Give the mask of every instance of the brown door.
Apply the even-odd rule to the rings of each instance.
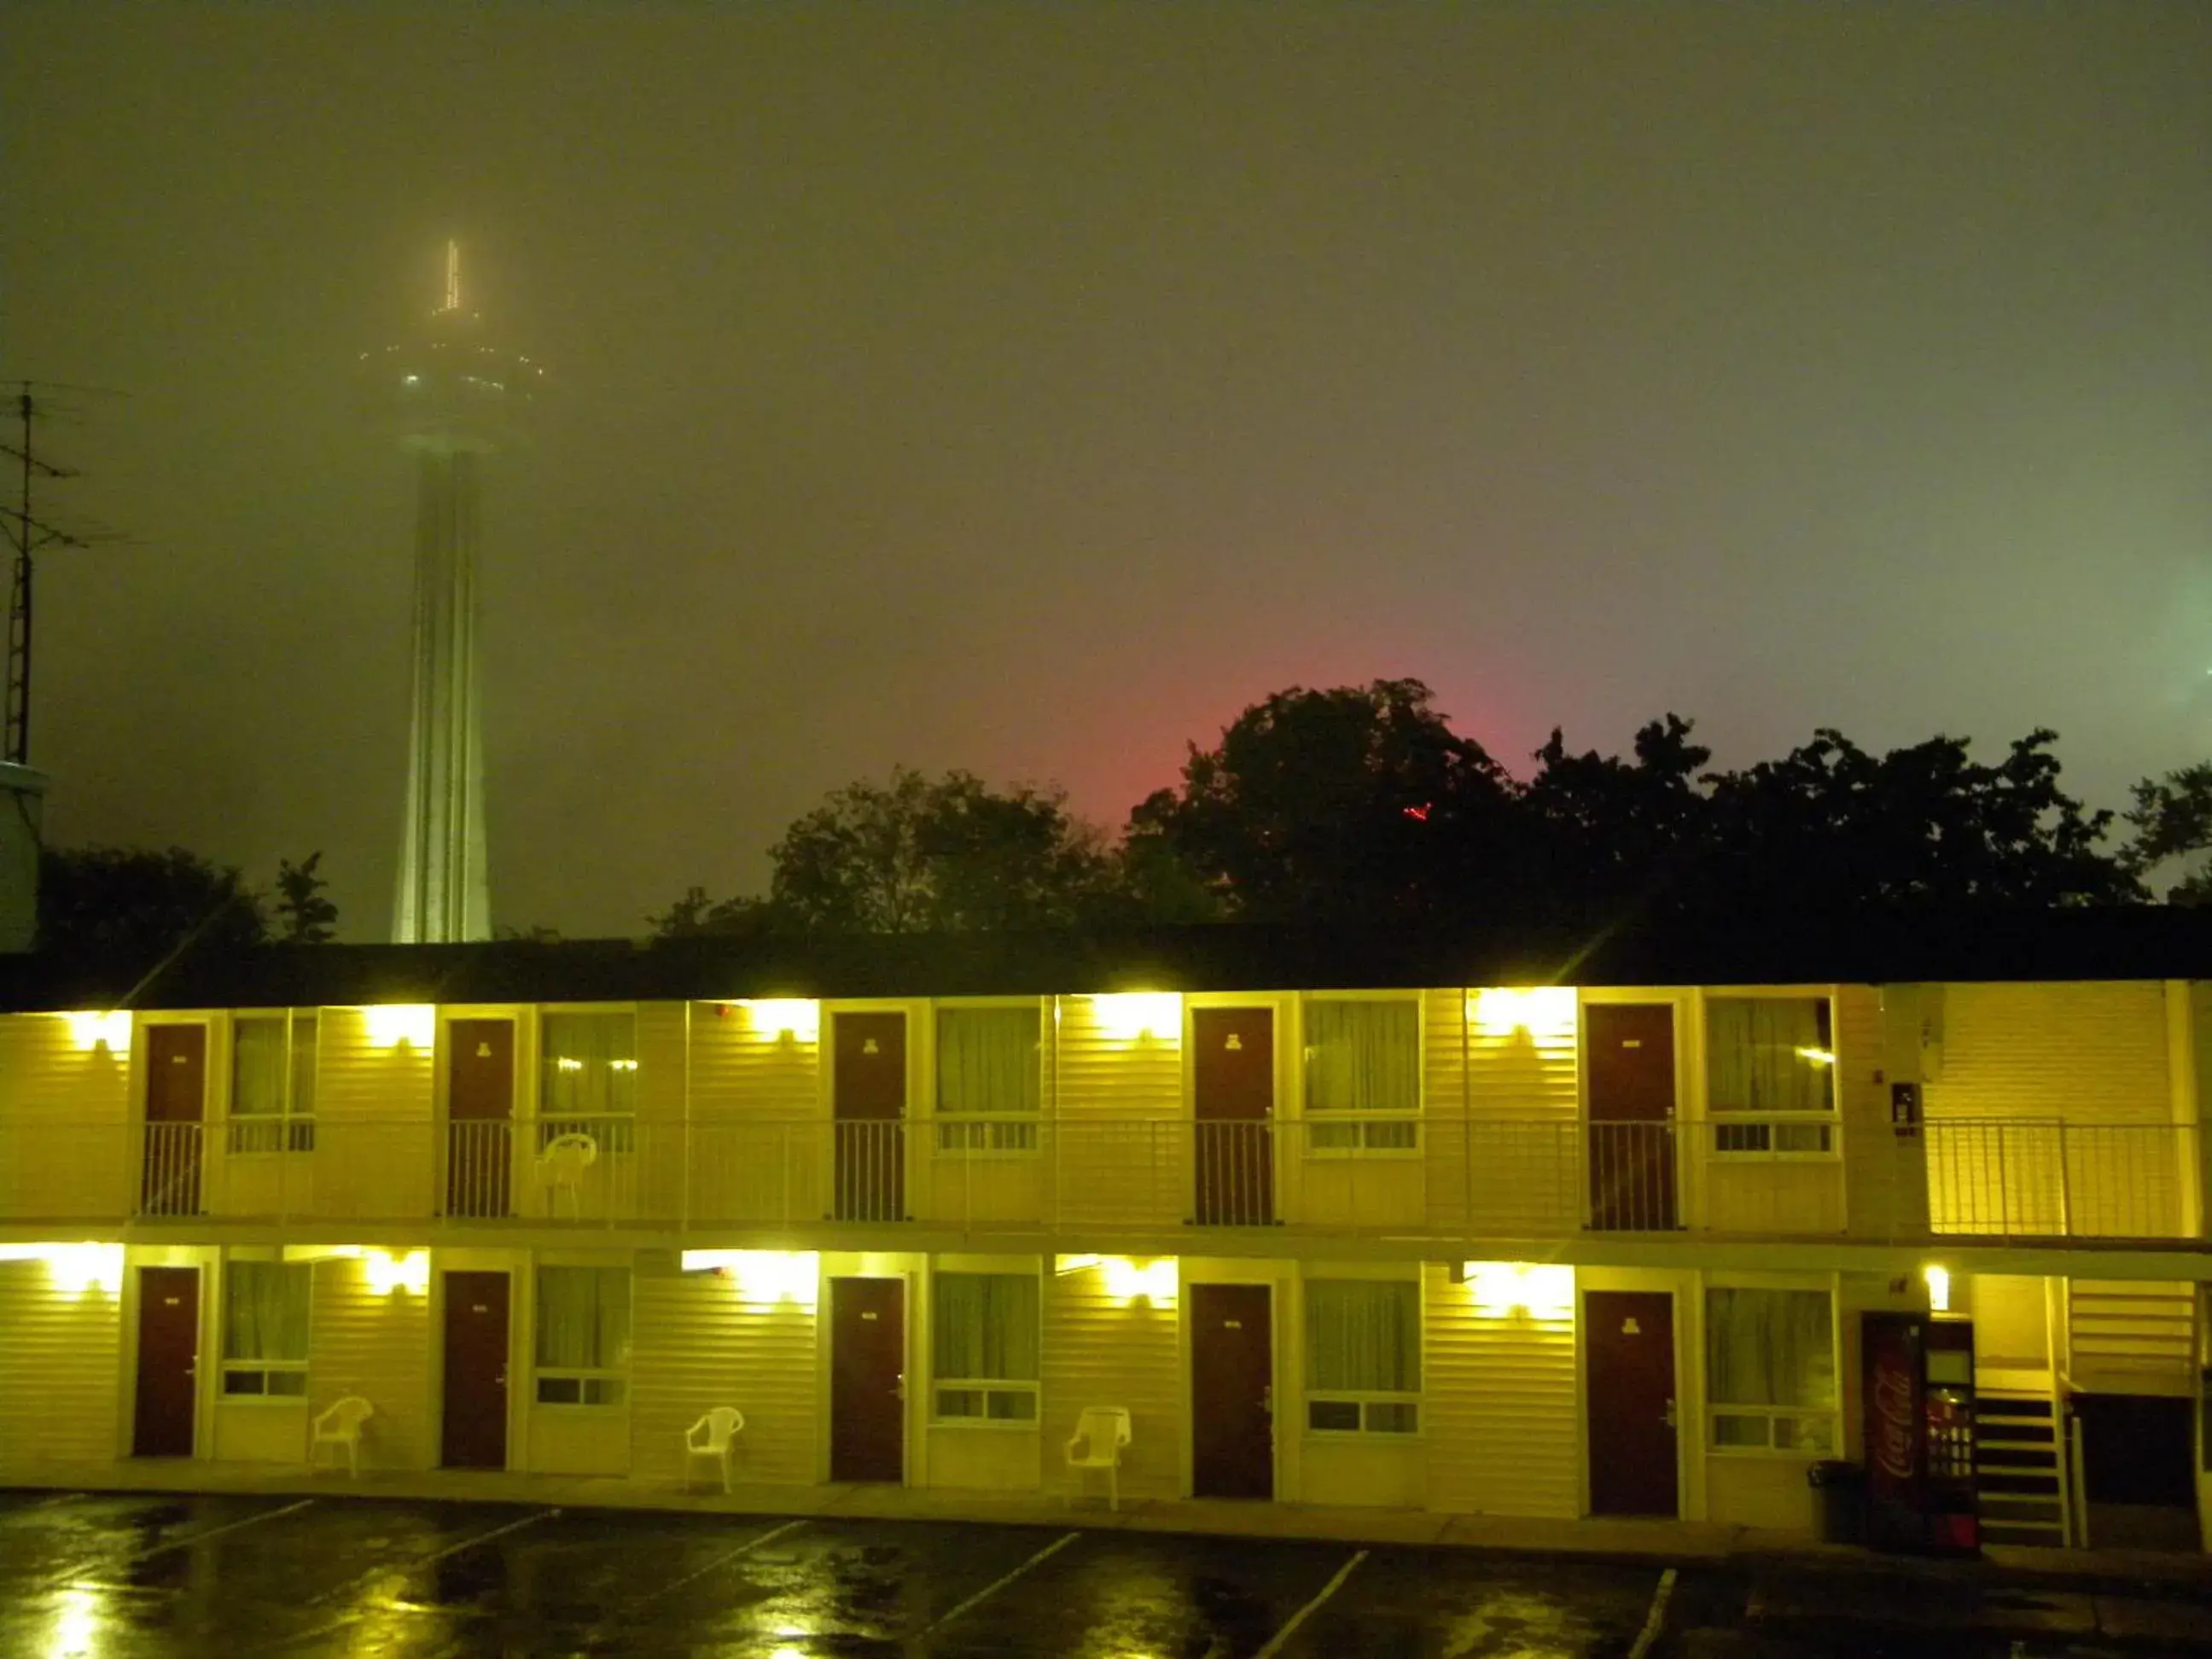
[[[447,1024],[448,1146],[446,1214],[461,1217],[504,1217],[509,1214],[514,1084],[514,1024],[510,1019],[455,1019]]]
[[[138,1456],[191,1456],[195,1444],[196,1384],[199,1316],[199,1272],[192,1267],[145,1267],[139,1270],[138,1340],[133,1454]]]
[[[904,1180],[906,1085],[906,1017],[902,1012],[834,1014],[833,1092],[836,1141],[835,1219],[893,1222],[905,1218]]]
[[[1669,1292],[1590,1291],[1584,1296],[1586,1397],[1591,1513],[1598,1515],[1677,1516],[1678,1504],[1673,1298]]]
[[[1273,1024],[1272,1010],[1265,1008],[1202,1008],[1193,1011],[1192,1025],[1196,1188],[1195,1219],[1199,1224],[1261,1225],[1274,1222],[1272,1120],[1273,1109]]]
[[[1590,1227],[1607,1231],[1667,1231],[1679,1226],[1676,1192],[1674,1011],[1670,1005],[1596,1003],[1585,1006]]]
[[[835,1278],[830,1281],[832,1392],[831,1475],[832,1480],[902,1482],[903,1479],[904,1419],[903,1280],[881,1278]]]
[[[507,1376],[509,1328],[509,1278],[504,1272],[453,1272],[444,1274],[444,1380],[441,1462],[444,1467],[501,1469],[507,1466]]]
[[[1263,1285],[1195,1284],[1191,1288],[1192,1401],[1194,1491],[1197,1496],[1269,1499],[1273,1495],[1273,1439],[1270,1287]]]
[[[148,1027],[145,1144],[140,1211],[148,1215],[198,1215],[201,1208],[201,1152],[205,1103],[207,1029],[201,1024],[160,1024]]]

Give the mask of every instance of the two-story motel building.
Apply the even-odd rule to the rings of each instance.
[[[685,1476],[684,1429],[712,1406],[741,1409],[740,1480],[1059,1491],[1065,1443],[1087,1406],[1132,1413],[1122,1492],[1545,1516],[1640,1515],[1803,1528],[1810,1462],[1865,1453],[1860,1338],[1868,1315],[1915,1310],[1971,1326],[1983,1434],[1974,1472],[1990,1539],[2197,1543],[2205,1498],[2206,1163],[2198,1109],[2212,1053],[2212,927],[2167,911],[1888,932],[1759,953],[1644,939],[1588,951],[1559,984],[1504,941],[1348,946],[1229,929],[1103,939],[848,941],[841,945],[322,947],[189,964],[140,989],[21,968],[0,989],[0,1480],[77,1483],[131,1458],[303,1466],[310,1416],[343,1395],[368,1399],[370,1468],[503,1468],[672,1485]]]

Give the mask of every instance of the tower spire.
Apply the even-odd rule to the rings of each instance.
[[[457,239],[449,239],[447,248],[445,301],[441,311],[456,313],[460,307],[459,276],[459,256]]]

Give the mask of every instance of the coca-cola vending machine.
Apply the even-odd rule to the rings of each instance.
[[[1974,1553],[1979,1547],[1974,1479],[1974,1407],[1972,1328],[1967,1321],[1936,1320],[1922,1313],[1869,1312],[1863,1315],[1862,1348],[1869,1542],[1877,1547],[1942,1554]]]

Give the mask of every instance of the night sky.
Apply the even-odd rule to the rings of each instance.
[[[2073,787],[2115,805],[2133,777],[2212,756],[2212,5],[2043,7],[710,8],[10,8],[0,64],[0,373],[118,389],[51,438],[88,476],[56,500],[136,541],[43,567],[33,761],[52,772],[55,839],[186,845],[268,880],[278,858],[323,848],[350,938],[386,933],[404,753],[412,474],[356,413],[354,362],[439,300],[443,239],[461,237],[470,301],[555,375],[533,452],[496,462],[487,504],[486,665],[494,915],[502,924],[626,933],[694,882],[722,894],[763,880],[767,845],[828,788],[904,763],[1066,783],[1082,812],[1107,824],[1267,690],[1408,675],[1516,770],[1552,725],[1606,749],[1671,708],[1738,764],[1836,725],[1868,746],[2056,726]]]

